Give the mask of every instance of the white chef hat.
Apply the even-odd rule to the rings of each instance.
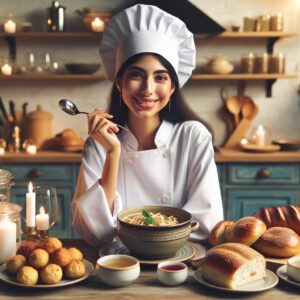
[[[103,35],[102,41],[99,49],[108,80],[114,81],[116,75],[120,67],[126,60],[134,55],[141,53],[155,53],[164,57],[173,67],[178,77],[180,87],[182,87],[191,75],[192,71],[195,66],[195,45],[192,33],[186,27],[185,23],[155,6],[137,4],[121,12],[113,17],[109,23]]]

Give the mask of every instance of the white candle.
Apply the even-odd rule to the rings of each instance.
[[[2,65],[1,69],[1,73],[4,75],[8,76],[12,75],[12,65],[11,67],[8,63],[4,63],[6,64]]]
[[[0,264],[2,264],[6,262],[12,256],[16,254],[16,223],[9,221],[8,218],[0,222]]]
[[[16,31],[16,23],[14,21],[10,20],[8,20],[8,21],[4,23],[4,32],[9,33],[15,33]]]
[[[265,144],[265,131],[263,127],[264,126],[259,125],[256,134],[256,144],[259,146],[264,146]]]
[[[26,149],[26,152],[29,154],[36,154],[37,150],[36,146],[34,145],[28,145]]]
[[[5,149],[1,147],[0,148],[0,155],[4,155],[5,153]]]
[[[91,27],[92,31],[96,32],[100,32],[104,31],[105,23],[100,18],[96,17],[91,23]]]
[[[49,228],[49,214],[46,214],[43,206],[41,206],[40,209],[40,215],[39,213],[36,217],[36,222],[37,230],[48,230]]]
[[[26,193],[26,226],[29,227],[35,227],[35,219],[36,207],[35,209],[36,203],[36,195],[33,191],[33,187],[32,182],[29,182],[28,189],[28,193]]]

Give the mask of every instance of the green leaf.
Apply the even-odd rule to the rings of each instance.
[[[144,221],[144,224],[148,225],[153,224],[154,224],[154,221],[152,217],[150,216],[148,217],[146,217]]]
[[[143,210],[142,209],[142,214],[145,218],[152,217],[150,215],[147,211]]]

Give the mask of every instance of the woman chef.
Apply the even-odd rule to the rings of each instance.
[[[154,6],[143,5],[139,4],[125,10],[113,17],[103,36],[100,48],[100,53],[108,78],[114,82],[111,95],[111,101],[108,112],[97,110],[89,114],[88,120],[89,130],[89,137],[85,145],[76,191],[72,202],[73,222],[74,228],[86,242],[92,245],[100,245],[111,240],[116,233],[117,214],[125,208],[146,205],[158,205],[179,207],[191,213],[194,220],[199,221],[201,228],[190,236],[199,240],[207,238],[209,232],[215,224],[223,218],[223,212],[218,179],[210,133],[184,102],[179,90],[189,78],[195,65],[195,48],[193,36],[182,21]],[[119,129],[115,123],[126,126],[129,130]]]

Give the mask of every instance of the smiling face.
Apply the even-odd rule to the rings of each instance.
[[[122,77],[117,80],[117,85],[119,92],[121,92],[123,100],[128,108],[129,110],[129,117],[141,119],[146,118],[159,118],[159,112],[168,104],[169,100],[175,89],[168,71],[160,61],[158,58],[150,54],[145,54],[140,57],[126,69]]]

